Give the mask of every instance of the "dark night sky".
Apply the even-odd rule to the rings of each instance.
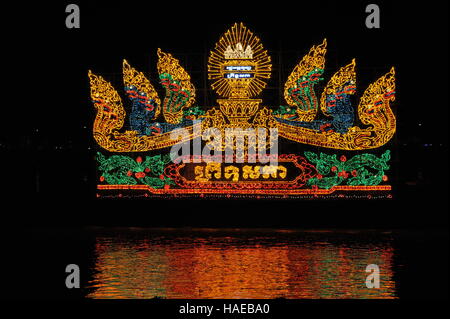
[[[282,103],[280,87],[300,58],[324,38],[328,39],[326,78],[353,58],[357,58],[358,97],[368,85],[395,65],[397,76],[397,98],[392,107],[397,114],[398,132],[392,143],[396,159],[398,199],[391,203],[374,204],[369,212],[400,210],[393,225],[418,226],[422,225],[441,226],[448,221],[447,213],[437,210],[424,214],[429,206],[448,205],[448,59],[448,25],[447,2],[441,2],[424,7],[401,1],[375,1],[381,6],[381,30],[369,30],[364,26],[366,1],[330,2],[278,1],[273,4],[263,4],[259,1],[221,2],[198,5],[160,2],[157,6],[149,1],[115,4],[89,1],[77,2],[81,8],[81,29],[65,29],[65,1],[56,4],[42,3],[6,9],[6,13],[20,18],[9,22],[3,50],[8,47],[6,63],[7,87],[3,94],[12,98],[2,111],[4,121],[1,132],[0,149],[8,169],[7,176],[9,190],[13,190],[10,199],[20,203],[22,198],[30,198],[49,210],[38,218],[30,213],[26,219],[31,224],[51,221],[65,223],[65,217],[57,212],[70,200],[76,208],[91,207],[104,208],[111,204],[100,204],[93,199],[95,183],[95,143],[90,133],[95,113],[89,97],[88,69],[109,79],[121,93],[121,59],[126,58],[133,66],[149,75],[157,89],[156,51],[158,47],[175,55],[190,74],[198,91],[198,105],[215,106],[215,97],[206,79],[206,57],[222,33],[235,22],[242,21],[261,38],[273,61],[273,74],[263,98],[265,103],[274,107]],[[307,203],[304,209],[333,210],[351,210],[348,221],[367,209],[366,203]],[[249,201],[240,207],[259,207],[263,210],[298,207],[299,203],[256,203]],[[153,206],[154,202],[118,203],[116,213],[120,215],[120,208]],[[81,214],[79,223],[89,223],[91,217]],[[176,209],[183,204],[165,202],[166,207]],[[389,226],[388,222],[379,225]]]

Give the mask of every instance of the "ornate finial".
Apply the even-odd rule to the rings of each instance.
[[[212,87],[219,95],[225,98],[235,98],[242,99],[254,97],[258,95],[266,85],[265,79],[270,78],[271,70],[271,60],[267,53],[267,50],[264,50],[259,38],[256,36],[241,23],[235,23],[220,39],[211,53],[208,62],[208,78],[213,80]]]

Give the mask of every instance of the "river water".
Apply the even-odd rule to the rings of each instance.
[[[394,259],[396,252],[393,235],[390,231],[314,230],[307,231],[262,229],[132,229],[97,232],[92,247],[89,279],[87,283],[86,298],[184,298],[188,299],[205,298],[303,298],[311,299],[332,298],[374,298],[393,299],[399,297],[395,271],[403,265]],[[366,284],[366,266],[376,264],[380,271],[380,287],[369,289]]]

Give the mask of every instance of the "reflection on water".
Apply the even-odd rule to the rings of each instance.
[[[88,298],[153,298],[157,296],[165,298],[374,298],[396,298],[392,267],[393,250],[389,234],[358,232],[326,232],[209,230],[203,231],[149,230],[137,230],[117,233],[110,235],[98,235],[96,239],[94,267]],[[380,289],[368,289],[365,284],[366,274],[365,269],[368,264],[377,264],[380,268]]]

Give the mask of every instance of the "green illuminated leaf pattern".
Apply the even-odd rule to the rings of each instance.
[[[96,158],[99,165],[98,169],[101,175],[100,181],[114,185],[129,185],[144,184],[154,188],[162,188],[166,185],[170,185],[174,184],[173,180],[164,175],[164,167],[171,161],[169,155],[164,155],[146,156],[144,160],[139,156],[135,159],[128,156],[120,155],[113,155],[107,158],[102,154],[98,152]]]
[[[318,188],[329,189],[337,185],[344,184],[352,186],[367,186],[378,185],[387,178],[384,172],[390,168],[387,163],[390,159],[390,151],[386,150],[379,158],[375,155],[366,153],[353,156],[352,158],[348,159],[343,155],[338,159],[336,154],[329,155],[321,152],[318,154],[311,152],[305,152],[305,157],[311,162],[315,164],[318,174],[317,176],[308,180],[308,184],[312,186],[317,186]]]

